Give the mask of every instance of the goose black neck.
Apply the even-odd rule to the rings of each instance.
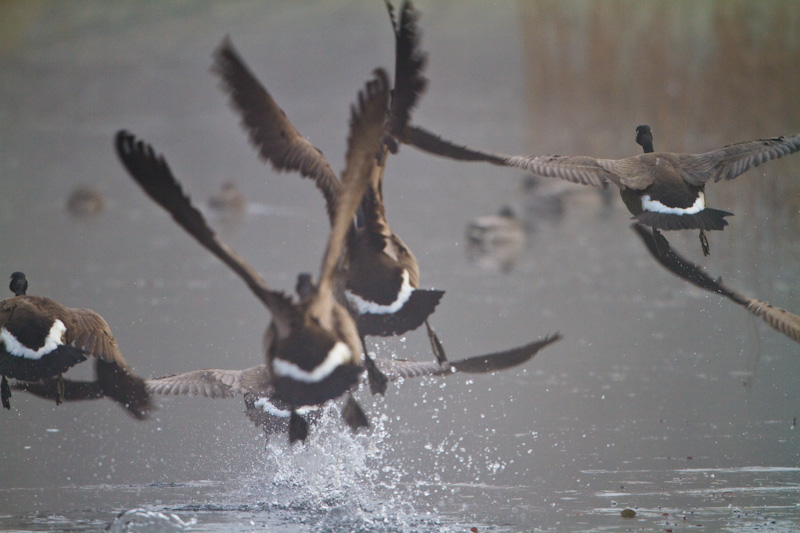
[[[644,153],[650,153],[654,152],[653,139],[650,126],[645,125],[641,125],[636,128],[637,137],[636,135],[636,143],[642,146]]]
[[[25,295],[28,287],[28,283],[24,273],[20,272],[13,272],[11,276],[11,281],[9,287],[11,291],[15,294],[15,296]]]

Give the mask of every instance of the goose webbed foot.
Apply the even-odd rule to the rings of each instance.
[[[292,444],[299,440],[304,442],[308,435],[308,423],[304,418],[296,413],[296,411],[292,410],[289,422],[289,439],[291,444]]]
[[[366,415],[354,398],[350,395],[348,395],[348,399],[345,404],[342,410],[342,417],[350,428],[355,432],[361,427],[369,427],[369,423]]]
[[[699,235],[699,237],[704,256],[709,256],[710,252],[710,249],[707,237],[705,231],[701,229]]]
[[[374,361],[369,355],[367,351],[366,339],[361,335],[361,341],[364,353],[364,361],[367,372],[370,390],[373,395],[377,394],[384,395],[386,391],[389,379],[377,366]]]
[[[365,354],[365,366],[367,371],[370,390],[373,395],[377,394],[384,395],[387,389],[388,379],[386,375],[379,369],[372,358],[367,354]]]
[[[446,354],[442,344],[438,336],[429,324],[428,320],[425,320],[425,323],[429,340],[430,341],[433,353],[436,358],[437,362],[442,365],[447,362]]]
[[[10,387],[7,380],[5,376],[2,376],[2,381],[0,384],[0,396],[2,399],[2,406],[6,409],[10,409],[10,402],[11,392]]]

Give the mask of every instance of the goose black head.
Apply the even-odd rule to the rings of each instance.
[[[9,287],[11,291],[15,294],[15,296],[25,295],[28,287],[28,283],[25,274],[21,272],[13,272],[11,275],[11,281]]]
[[[640,125],[636,127],[636,143],[640,145],[643,149],[645,153],[650,153],[654,152],[653,143],[653,139],[650,126],[646,125]]]
[[[312,296],[315,289],[315,286],[312,275],[308,273],[298,273],[295,290],[301,302],[306,300]]]

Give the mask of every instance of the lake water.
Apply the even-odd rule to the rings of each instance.
[[[656,265],[628,226],[630,217],[618,197],[575,186],[564,198],[563,216],[530,217],[526,245],[504,269],[470,258],[464,229],[472,218],[525,204],[519,171],[439,160],[405,147],[388,163],[385,192],[389,220],[419,258],[423,285],[448,291],[431,320],[453,359],[516,346],[558,331],[565,337],[522,367],[493,375],[418,380],[391,387],[384,399],[358,393],[374,426],[353,437],[332,412],[303,447],[264,438],[243,415],[241,399],[157,398],[160,408],[148,422],[136,422],[108,400],[61,406],[15,392],[11,411],[0,412],[0,530],[402,531],[663,530],[791,531],[800,528],[799,347],[727,300],[691,288]],[[247,258],[273,287],[291,291],[298,271],[317,271],[328,229],[320,193],[307,180],[274,172],[257,158],[210,72],[211,54],[226,33],[302,134],[324,151],[335,171],[342,168],[350,103],[374,67],[393,69],[393,36],[381,2],[216,3],[32,2],[19,0],[0,3],[0,244],[0,277],[22,269],[30,279],[30,293],[100,312],[110,324],[128,361],[145,377],[203,368],[245,368],[261,361],[261,334],[270,317],[235,275],[193,241],[126,176],[112,149],[113,134],[123,127],[153,143],[229,244]],[[800,5],[788,2],[662,3],[616,2],[471,2],[419,2],[424,49],[429,53],[429,88],[414,116],[414,122],[463,143],[511,153],[579,153],[612,158],[636,154],[635,125],[651,124],[657,150],[702,152],[737,141],[799,132]],[[724,232],[710,232],[711,256],[703,259],[696,232],[667,235],[675,248],[739,291],[800,312],[800,155],[758,167],[731,183],[708,185],[711,205],[735,213]],[[233,180],[248,196],[249,210],[239,221],[222,220],[203,203],[226,180]],[[104,212],[75,220],[65,210],[67,195],[80,183],[95,186],[107,197]],[[384,356],[430,359],[426,336],[418,331],[372,344]]]

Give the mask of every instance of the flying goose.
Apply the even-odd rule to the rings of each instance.
[[[310,276],[305,276],[300,301],[294,302],[289,296],[269,288],[257,272],[230,248],[218,239],[199,211],[195,209],[175,178],[163,156],[157,155],[153,148],[123,130],[116,135],[116,151],[125,168],[150,197],[169,212],[175,221],[234,271],[271,312],[272,320],[265,333],[264,342],[269,380],[273,387],[272,396],[291,407],[289,441],[305,440],[308,429],[306,422],[295,412],[300,406],[320,404],[343,395],[355,385],[362,370],[360,338],[355,323],[346,309],[334,300],[334,276],[347,233],[368,182],[381,141],[382,128],[389,95],[387,74],[379,69],[374,72],[375,76],[359,94],[357,106],[352,107],[345,169],[342,176],[343,185],[336,201],[335,215],[320,271],[319,284],[310,284]],[[354,429],[366,424],[366,416],[350,395],[343,414],[349,426]]]
[[[637,143],[643,146],[644,154],[617,160],[578,156],[547,155],[533,156],[514,156],[478,150],[450,142],[422,128],[408,125],[398,137],[401,142],[413,145],[426,152],[462,161],[481,161],[502,166],[521,168],[539,176],[562,179],[575,183],[604,188],[610,182],[618,186],[624,203],[637,221],[655,229],[674,230],[683,229],[722,230],[727,223],[724,217],[732,213],[707,207],[704,190],[706,182],[733,179],[750,169],[768,161],[794,153],[800,149],[800,134],[735,143],[716,150],[699,154],[652,152],[652,135],[648,128],[637,130]],[[703,250],[707,253],[707,242]]]
[[[417,328],[424,322],[438,361],[445,360],[444,351],[427,320],[443,295],[444,291],[419,289],[419,265],[411,250],[390,228],[386,218],[382,195],[382,182],[388,148],[396,151],[397,144],[392,137],[395,131],[402,131],[405,127],[411,110],[427,81],[421,74],[426,59],[418,49],[417,14],[409,2],[403,5],[398,26],[395,22],[391,6],[387,2],[395,31],[397,46],[396,75],[391,105],[384,132],[385,146],[372,170],[371,178],[360,209],[359,224],[349,232],[347,239],[347,259],[344,268],[345,283],[344,300],[358,315],[357,322],[361,335],[395,335]],[[243,125],[262,158],[271,163],[276,170],[287,171],[295,170],[305,177],[313,180],[325,198],[328,215],[333,222],[336,212],[336,201],[341,184],[322,153],[300,134],[264,87],[252,73],[227,37],[215,53],[212,71],[220,76],[223,89],[229,94],[232,105],[241,116]],[[370,383],[380,393],[385,386],[378,375]]]
[[[131,415],[138,419],[147,419],[152,407],[142,379],[134,374],[124,359],[106,321],[97,313],[88,309],[68,308],[48,298],[27,295],[28,282],[23,272],[13,272],[10,287],[15,296],[0,302],[0,370],[3,408],[10,409],[10,388],[7,377],[23,382],[31,389],[44,388],[54,391],[50,396],[59,405],[68,395],[62,373],[91,356],[95,358],[96,388],[126,408]]]
[[[698,266],[688,261],[673,251],[665,238],[659,233],[652,233],[648,231],[640,224],[633,224],[632,228],[640,237],[653,257],[668,270],[677,276],[707,291],[721,295],[744,307],[750,313],[760,317],[771,327],[800,344],[800,316],[757,299],[742,294],[724,285],[720,279],[715,280],[702,271]]]
[[[274,433],[287,431],[290,414],[289,406],[275,400],[266,365],[259,365],[243,370],[204,369],[146,380],[148,391],[153,394],[164,395],[187,395],[211,398],[230,398],[240,395],[244,397],[247,416],[258,426],[262,428],[267,438]],[[513,367],[528,361],[542,348],[559,340],[562,336],[555,334],[535,342],[511,350],[442,363],[409,361],[388,359],[376,359],[375,363],[390,381],[395,381],[424,376],[445,376],[456,372],[475,373],[489,373]],[[320,406],[307,406],[296,411],[311,422],[318,417],[321,410]]]

